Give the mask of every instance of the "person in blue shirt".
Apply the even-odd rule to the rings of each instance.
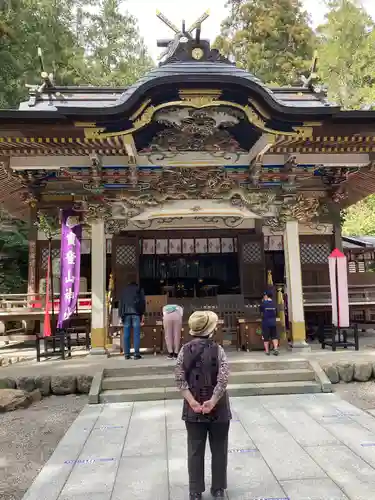
[[[276,323],[277,313],[277,308],[275,303],[272,297],[272,292],[266,291],[264,293],[263,300],[260,307],[260,310],[262,314],[262,337],[264,342],[265,354],[270,356],[270,343],[272,340],[273,348],[273,354],[277,356],[279,353],[279,341]]]

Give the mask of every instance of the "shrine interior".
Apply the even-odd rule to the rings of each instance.
[[[140,256],[140,284],[147,295],[159,295],[166,294],[170,297],[182,298],[187,297],[201,297],[236,294],[240,293],[240,282],[238,268],[238,259],[237,254],[225,254],[209,256],[205,254],[196,254],[187,256]]]

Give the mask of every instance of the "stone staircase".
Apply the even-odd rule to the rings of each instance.
[[[259,362],[244,360],[230,362],[231,373],[228,388],[230,396],[274,395],[327,392],[331,392],[331,384],[324,372],[317,363],[306,360],[282,360],[278,359]],[[89,399],[90,404],[172,399],[180,398],[181,396],[175,386],[174,377],[174,363],[167,363],[156,366],[138,365],[131,367],[128,362],[123,368],[110,368],[104,369],[94,377]]]

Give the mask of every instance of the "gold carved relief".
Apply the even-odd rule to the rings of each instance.
[[[147,99],[149,100],[144,101],[142,105],[137,110],[129,119],[133,122],[137,119],[140,114],[145,110],[150,103],[151,105],[151,99]]]
[[[180,99],[186,103],[194,107],[201,108],[207,106],[209,106],[218,99],[222,95],[222,91],[218,90],[196,89],[189,90],[180,90],[179,93]]]
[[[277,196],[270,192],[253,192],[243,187],[239,187],[236,181],[228,177],[224,168],[199,169],[191,168],[174,168],[170,170],[165,170],[159,178],[151,180],[148,192],[139,193],[129,191],[122,194],[121,201],[126,209],[143,211],[146,207],[155,206],[162,206],[165,202],[173,200],[196,199],[210,199],[218,202],[229,201],[234,207],[246,208],[260,215],[264,215],[269,212]]]
[[[283,230],[287,221],[292,220],[296,220],[300,223],[305,224],[319,224],[319,218],[327,212],[327,207],[325,202],[317,197],[307,196],[301,194],[295,197],[289,197],[284,200],[282,204],[278,206],[276,217],[272,217],[265,220],[266,225],[270,226],[273,230]]]
[[[133,123],[134,129],[137,130],[141,128],[150,123],[154,114],[156,110],[156,108],[152,105],[145,109],[145,110]]]
[[[262,131],[276,135],[292,136],[307,138],[312,136],[313,128],[310,126],[295,127],[292,131],[286,131],[271,129],[266,126],[266,119],[256,110],[251,101],[245,106],[230,101],[218,100],[221,95],[221,91],[216,90],[180,90],[179,93],[181,100],[163,103],[156,106],[147,101],[133,114],[132,118],[136,118],[133,122],[133,126],[126,130],[115,132],[105,133],[103,128],[94,128],[90,127],[84,128],[85,137],[95,139],[104,139],[113,137],[124,136],[133,133],[149,124],[152,120],[156,112],[168,108],[177,107],[203,109],[209,107],[229,107],[244,112],[249,122]]]

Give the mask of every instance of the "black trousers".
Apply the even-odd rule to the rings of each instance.
[[[205,483],[204,479],[205,475],[204,464],[205,452],[207,436],[208,434],[212,458],[212,490],[227,489],[227,472],[228,450],[228,444],[229,422],[221,423],[185,422],[187,431],[188,457],[189,487],[190,493],[203,493],[205,490]]]

